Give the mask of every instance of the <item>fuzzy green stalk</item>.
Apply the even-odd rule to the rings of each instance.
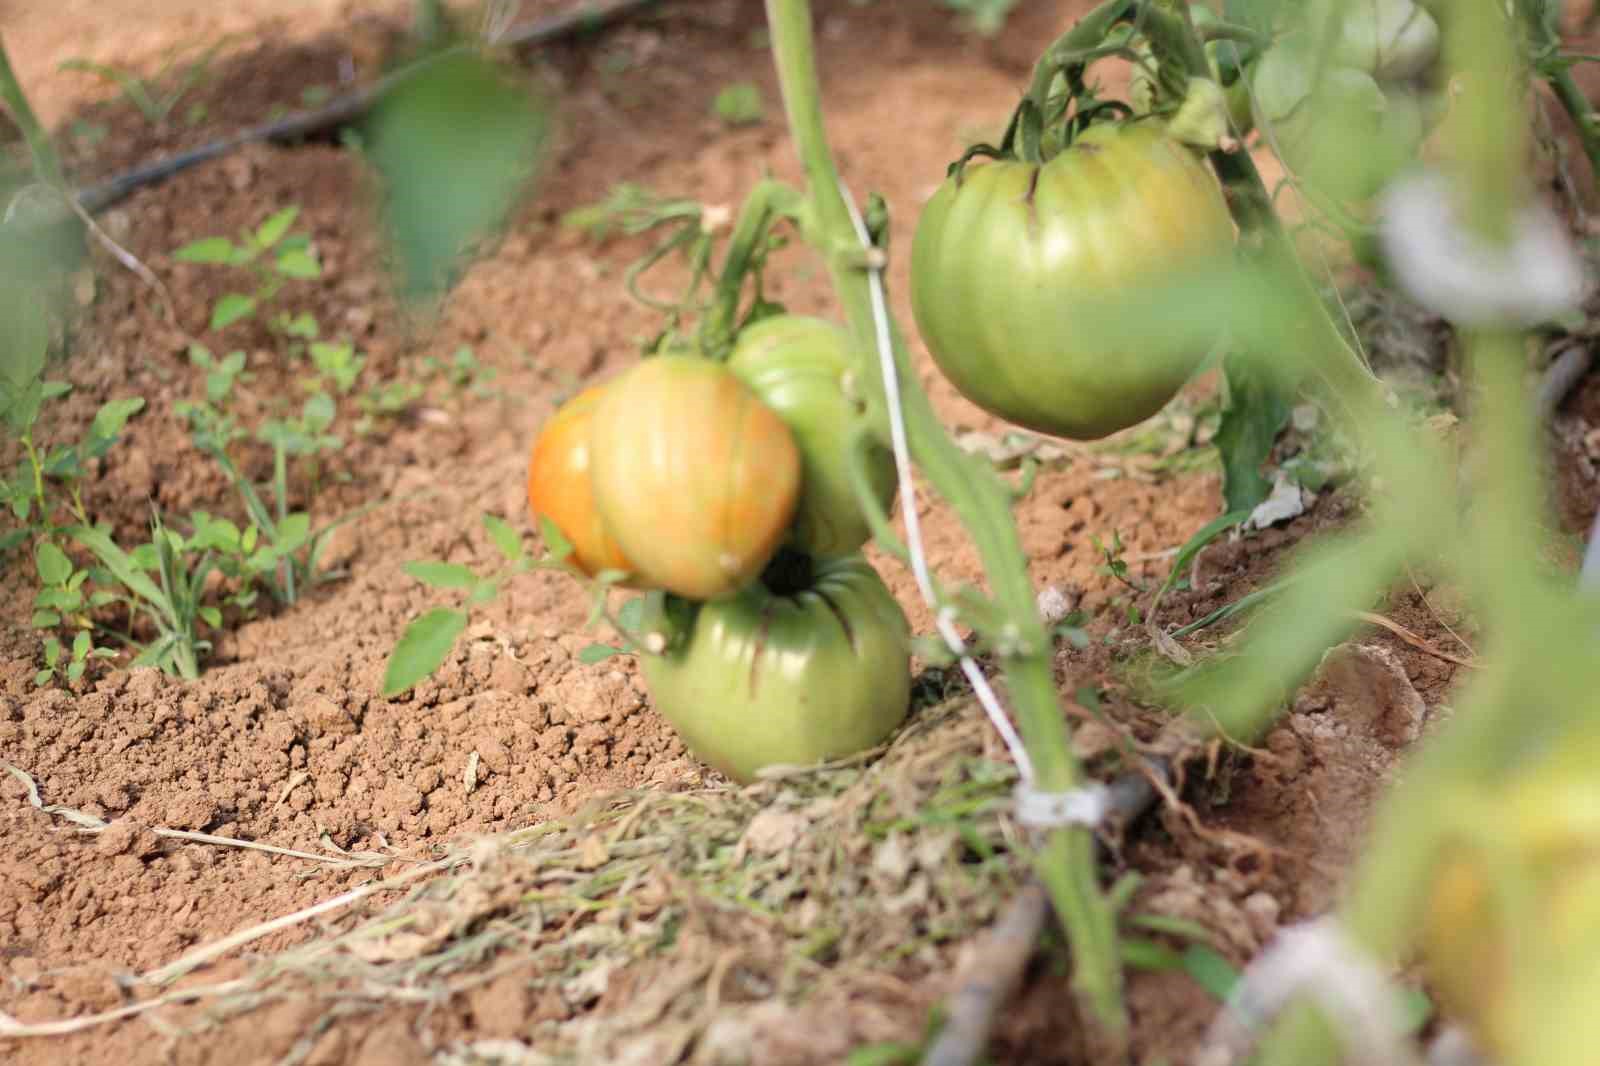
[[[1455,828],[1447,808],[1457,790],[1492,781],[1514,757],[1517,739],[1534,727],[1518,685],[1518,672],[1543,659],[1540,615],[1554,609],[1537,572],[1538,520],[1545,510],[1540,494],[1536,428],[1522,376],[1522,336],[1511,330],[1482,330],[1465,334],[1465,345],[1479,395],[1480,453],[1476,505],[1458,553],[1459,570],[1493,630],[1494,656],[1464,691],[1449,727],[1414,759],[1402,783],[1384,801],[1340,919],[1351,941],[1380,961],[1397,962],[1411,951],[1438,850]],[[1490,5],[1455,4],[1447,25],[1446,54],[1450,69],[1468,73],[1467,83],[1478,88],[1463,95],[1449,129],[1456,177],[1464,183],[1469,224],[1483,234],[1509,235],[1522,180],[1519,167],[1525,135],[1515,94],[1500,86],[1497,75],[1517,67],[1502,16]],[[1340,1059],[1336,1032],[1306,1008],[1286,1018],[1263,1051],[1265,1066],[1330,1066]]]
[[[66,189],[66,183],[59,157],[52,142],[32,109],[12,66],[2,38],[0,40],[0,104],[4,104],[23,135],[30,152],[36,177],[58,189]]]
[[[962,520],[983,560],[992,596],[1012,627],[1010,649],[1000,656],[1010,697],[1035,771],[1037,787],[1050,792],[1070,790],[1083,782],[1054,682],[1051,639],[1040,617],[1010,507],[1009,491],[991,469],[953,444],[919,385],[902,337],[891,322],[894,361],[903,387],[902,404],[910,450],[919,468]],[[807,237],[823,254],[861,358],[859,383],[869,403],[881,412],[885,404],[869,278],[823,124],[814,52],[812,20],[808,0],[767,0],[768,19],[789,126],[810,188],[805,210]],[[1035,861],[1075,953],[1074,987],[1089,1013],[1119,1044],[1127,1038],[1114,910],[1100,889],[1092,835],[1081,827],[1051,830]]]

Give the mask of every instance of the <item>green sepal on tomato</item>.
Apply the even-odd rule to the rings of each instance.
[[[1072,439],[1097,439],[1145,420],[1170,401],[1208,353],[1202,349],[1173,359],[1135,350],[1111,351],[1084,340],[1073,316],[1099,296],[1117,296],[1181,269],[1230,255],[1236,232],[1219,185],[1206,163],[1153,122],[1092,125],[1060,153],[1040,164],[1011,159],[968,163],[946,180],[922,211],[913,242],[911,296],[917,326],[935,362],[962,394],[989,412],[1025,428]]]
[[[764,768],[780,765],[809,765],[854,754],[879,744],[906,718],[910,696],[910,630],[902,609],[871,565],[858,555],[809,563],[811,571],[795,580],[751,583],[730,599],[715,603],[675,604],[678,623],[659,653],[642,652],[639,665],[657,710],[673,725],[692,754],[736,780],[751,781]]]
[[[855,365],[849,333],[834,323],[814,317],[780,314],[757,321],[740,332],[727,366],[787,423],[795,438],[802,460],[801,492],[788,543],[808,556],[837,557],[857,552],[872,535],[855,496],[851,474],[851,450],[869,429],[862,405],[854,398],[849,384]],[[885,510],[893,501],[898,483],[892,452],[868,441],[865,473],[872,492]]]

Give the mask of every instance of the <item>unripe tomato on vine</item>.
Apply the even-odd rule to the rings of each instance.
[[[851,472],[852,462],[860,461],[868,490],[885,510],[896,493],[897,477],[892,454],[873,439],[848,385],[855,364],[848,332],[829,321],[799,315],[783,314],[765,318],[745,328],[738,336],[727,366],[790,425],[802,458],[802,489],[788,542],[807,555],[830,558],[853,554],[870,538],[870,529],[856,497]]]
[[[825,561],[785,554],[760,581],[745,586],[736,596],[716,603],[684,604],[670,633],[662,634],[661,651],[640,654],[640,667],[656,707],[697,757],[737,780],[749,781],[766,766],[811,764],[860,752],[882,742],[906,718],[910,696],[910,635],[904,612],[874,569],[859,554]]]
[[[595,385],[564,403],[544,425],[532,446],[527,479],[527,492],[530,510],[536,520],[549,520],[572,546],[570,562],[591,578],[605,571],[632,572],[634,568],[606,528],[595,506],[591,475],[590,422],[604,388]]]
[[[597,513],[642,585],[698,601],[730,596],[755,579],[777,551],[795,514],[800,494],[801,458],[792,433],[783,420],[721,362],[691,354],[666,354],[648,357],[609,383],[595,405],[590,428],[591,480]]]
[[[917,326],[935,362],[961,393],[990,413],[1032,430],[1073,439],[1098,439],[1147,419],[1170,400],[1208,354],[1203,349],[1176,360],[1133,350],[1108,351],[1084,340],[1073,310],[1098,296],[1120,297],[1188,262],[1203,263],[1229,254],[1236,232],[1216,178],[1203,160],[1154,121],[1093,123],[1053,157],[1034,161],[1012,157],[959,164],[922,211],[912,249],[911,299]]]

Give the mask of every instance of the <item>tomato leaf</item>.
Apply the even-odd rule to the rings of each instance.
[[[587,665],[593,665],[618,655],[627,654],[624,649],[598,643],[592,643],[581,649],[578,654],[579,661]]]
[[[430,560],[407,562],[402,568],[408,575],[428,585],[438,588],[470,588],[477,584],[477,575],[469,568],[463,565]]]
[[[1261,467],[1269,455],[1277,436],[1287,424],[1290,416],[1290,405],[1287,398],[1253,362],[1230,354],[1224,363],[1229,398],[1214,440],[1221,456],[1224,470],[1225,511],[1250,513],[1267,497],[1272,483],[1262,475]]]
[[[485,527],[500,553],[509,561],[515,562],[523,556],[523,547],[520,535],[505,521],[497,516],[485,513],[482,518]]]
[[[426,70],[386,97],[361,130],[369,158],[385,184],[384,219],[397,255],[402,293],[410,299],[432,299],[450,286],[467,247],[500,225],[530,178],[547,139],[549,125],[546,109],[525,79],[475,54],[440,56]]]
[[[547,516],[541,515],[539,521],[541,535],[552,559],[558,561],[565,559],[571,555],[574,549],[572,544],[556,525]]]
[[[408,690],[435,671],[443,662],[467,625],[468,617],[465,611],[436,608],[414,620],[408,625],[392,653],[386,671],[383,690],[384,698],[392,697]]]

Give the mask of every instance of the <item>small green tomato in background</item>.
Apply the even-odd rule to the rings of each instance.
[[[758,321],[741,332],[727,366],[790,426],[802,458],[801,494],[789,542],[804,555],[835,558],[858,551],[871,535],[855,496],[850,473],[852,446],[864,449],[865,474],[874,495],[886,510],[895,497],[897,478],[892,454],[864,436],[868,429],[860,404],[850,396],[846,379],[855,372],[850,339],[845,330],[823,319],[793,315],[778,315]]]
[[[779,765],[809,765],[863,751],[883,741],[902,722],[910,708],[910,631],[902,609],[872,567],[860,556],[813,562],[811,574],[801,574],[796,589],[773,591],[771,574],[730,600],[699,604],[678,603],[686,616],[665,652],[640,654],[641,669],[657,710],[672,724],[693,754],[730,777],[748,782],[763,768]]]
[[[1152,416],[1173,397],[1207,354],[1202,348],[1173,359],[1141,350],[1111,350],[1086,340],[1075,314],[1098,298],[1117,298],[1185,268],[1230,255],[1236,231],[1217,181],[1205,162],[1153,122],[1093,125],[1064,150],[1041,165],[1011,159],[972,163],[944,183],[922,211],[912,249],[911,299],[918,328],[937,365],[964,396],[991,413],[1031,430],[1081,440],[1101,438]]]

